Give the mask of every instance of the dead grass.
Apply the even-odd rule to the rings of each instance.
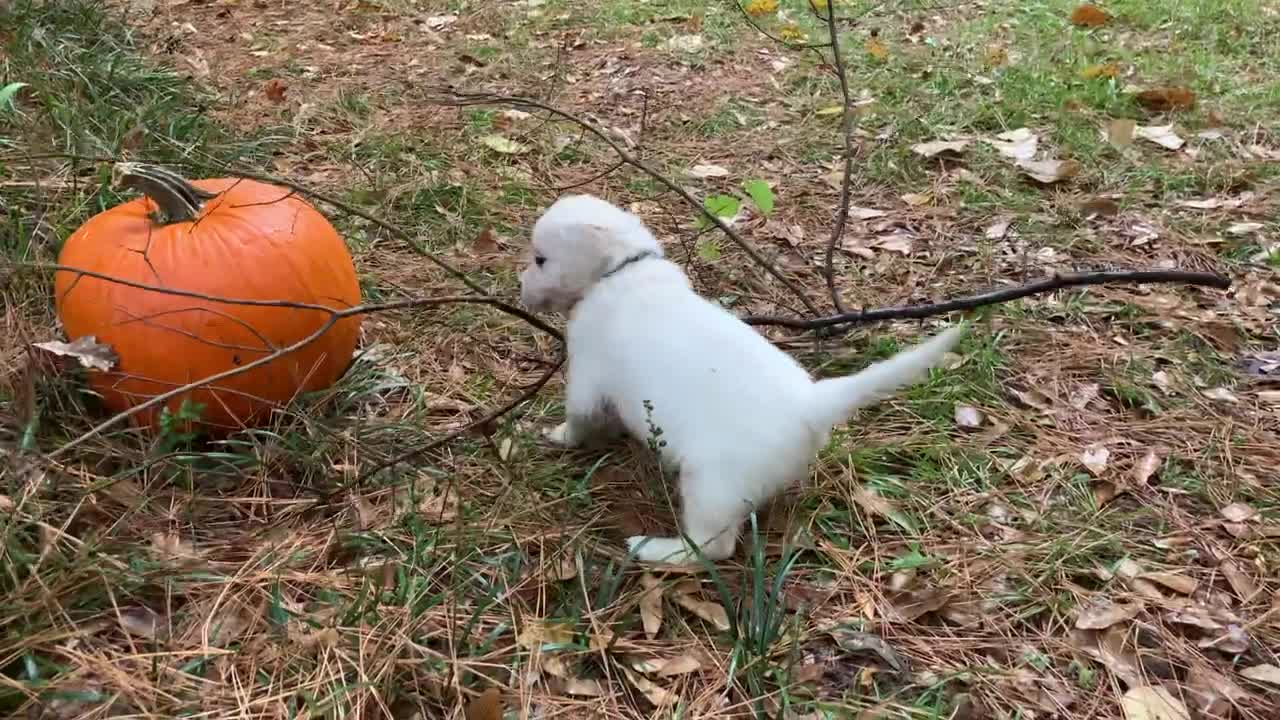
[[[589,453],[550,453],[530,432],[558,416],[558,383],[500,422],[348,492],[333,492],[385,457],[464,425],[542,373],[556,348],[517,321],[474,307],[380,314],[364,321],[366,355],[334,389],[289,409],[270,428],[220,443],[110,433],[56,464],[39,457],[102,418],[76,376],[37,364],[26,345],[58,335],[45,275],[1,269],[0,444],[4,448],[0,707],[35,717],[500,717],[480,694],[495,687],[512,717],[1122,718],[1122,698],[1160,686],[1192,717],[1275,718],[1275,677],[1255,668],[1280,665],[1276,404],[1266,390],[1275,356],[1275,108],[1275,10],[1247,0],[1195,8],[1129,0],[1108,4],[1115,24],[1087,33],[1065,24],[1073,4],[1055,1],[875,11],[844,39],[860,109],[851,223],[837,264],[840,291],[851,307],[921,302],[1078,265],[1174,266],[1228,273],[1235,289],[1094,288],[986,310],[952,366],[836,434],[805,485],[764,514],[736,560],[692,576],[626,564],[620,538],[674,526],[669,489],[643,446]],[[24,152],[128,153],[165,162],[242,161],[335,192],[417,234],[414,248],[355,218],[339,217],[370,299],[458,292],[420,253],[437,252],[498,293],[513,294],[524,233],[559,186],[587,181],[615,161],[571,127],[493,110],[440,109],[425,100],[440,85],[542,96],[609,129],[700,195],[733,191],[750,176],[773,182],[778,208],[768,219],[747,213],[736,226],[825,308],[821,250],[837,200],[836,87],[812,53],[786,51],[743,26],[733,7],[692,3],[349,3],[338,6],[214,1],[120,6],[16,3],[4,24],[0,82],[31,81],[21,117],[0,114],[0,185],[6,259],[49,263],[69,230],[116,198],[90,164],[24,160]],[[704,292],[745,313],[786,311],[797,303],[724,239],[692,229],[693,212],[630,167],[583,186],[640,211]],[[823,344],[768,331],[823,375],[851,371],[922,330],[897,322]],[[1023,125],[1036,131],[1044,153],[1081,160],[1082,176],[1049,188],[1032,185],[980,139]],[[1113,116],[1175,125],[1188,150],[1107,146],[1097,132]],[[1126,93],[1149,83],[1188,83],[1200,96],[1194,111],[1150,117]],[[924,160],[910,146],[952,134],[976,139],[960,159]],[[1117,83],[1081,81],[1081,68],[1114,60],[1127,68]],[[530,146],[525,154],[496,154],[479,141],[493,132]],[[697,163],[723,166],[725,178],[691,179],[684,171]],[[811,35],[821,30],[795,1],[781,3]],[[670,50],[669,38],[702,36],[703,51]],[[864,43],[874,29],[890,54],[877,60]],[[957,407],[979,412],[978,428],[959,426]],[[482,229],[492,228],[497,250],[475,244]]]

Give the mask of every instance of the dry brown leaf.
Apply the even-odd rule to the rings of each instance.
[[[1026,175],[1043,184],[1052,184],[1069,179],[1079,173],[1082,167],[1077,161],[1073,160],[1052,160],[1029,161],[1025,160],[1017,161],[1017,165]]]
[[[802,686],[815,684],[822,680],[826,672],[826,668],[825,664],[818,662],[813,663],[802,664],[793,668],[789,679],[792,683]]]
[[[675,596],[676,603],[698,617],[710,623],[720,631],[728,631],[731,626],[727,613],[723,606],[717,603],[696,598],[692,594],[680,593]]]
[[[168,623],[164,617],[147,607],[135,606],[119,610],[118,620],[122,629],[128,634],[132,636],[149,640],[156,640],[168,635]]]
[[[1190,720],[1190,715],[1183,703],[1166,689],[1158,686],[1136,686],[1127,691],[1120,701],[1126,720]]]
[[[867,513],[889,519],[899,513],[897,507],[889,500],[870,489],[863,486],[859,486],[853,490],[853,498]]]
[[[1080,74],[1083,79],[1088,80],[1104,78],[1114,78],[1118,76],[1119,72],[1119,66],[1115,63],[1102,63],[1088,66],[1083,69]]]
[[[1097,660],[1115,675],[1129,684],[1136,684],[1142,673],[1137,655],[1129,646],[1127,640],[1128,631],[1124,625],[1116,625],[1104,631],[1073,629],[1069,637],[1070,644],[1083,653]]]
[[[1072,24],[1081,27],[1095,28],[1105,25],[1109,20],[1109,16],[1102,10],[1096,6],[1091,4],[1082,4],[1074,9],[1070,19]]]
[[[1115,200],[1103,197],[1096,197],[1087,199],[1081,202],[1078,207],[1082,215],[1087,219],[1098,217],[1111,217],[1117,215],[1120,211],[1120,206]]]
[[[1142,603],[1115,603],[1106,599],[1100,599],[1083,607],[1075,622],[1075,627],[1079,629],[1100,630],[1108,628],[1119,623],[1133,619],[1144,607]]]
[[[975,600],[959,600],[952,598],[936,613],[949,622],[962,627],[974,627],[982,623],[983,614],[982,603]]]
[[[988,45],[984,52],[984,62],[987,67],[992,68],[996,68],[1007,64],[1009,59],[1007,49],[1000,45]]]
[[[292,635],[292,639],[303,649],[309,652],[315,652],[335,647],[341,639],[337,629],[333,627],[325,627],[304,634]]]
[[[1068,404],[1074,409],[1078,411],[1082,411],[1092,402],[1099,397],[1101,389],[1099,383],[1087,383],[1079,386],[1074,390],[1068,399]]]
[[[1135,98],[1139,105],[1150,111],[1157,112],[1166,112],[1174,110],[1186,110],[1194,107],[1196,99],[1194,92],[1184,87],[1169,86],[1145,90],[1136,94]]]
[[[911,150],[915,153],[926,158],[932,158],[944,153],[954,154],[958,154],[964,151],[971,142],[968,140],[957,140],[953,141],[935,141],[917,144],[912,146]]]
[[[982,412],[976,408],[968,405],[958,404],[954,410],[954,419],[957,426],[962,428],[971,430],[980,428],[984,421],[984,416]]]
[[[998,240],[1004,238],[1008,231],[1013,220],[1012,216],[1005,215],[997,218],[984,230],[984,236],[990,240]]]
[[[1247,602],[1257,593],[1257,587],[1252,578],[1240,569],[1234,560],[1225,557],[1219,565],[1220,569],[1235,593],[1241,600]]]
[[[157,532],[152,534],[152,549],[160,558],[174,560],[190,560],[197,559],[201,556],[190,544],[174,533]]]
[[[1169,613],[1166,617],[1169,622],[1215,632],[1223,630],[1230,618],[1220,620],[1212,615],[1209,608],[1201,604],[1187,604]]]
[[[1226,626],[1225,630],[1213,636],[1204,638],[1197,642],[1197,647],[1216,649],[1231,655],[1236,655],[1246,653],[1250,646],[1250,639],[1243,627],[1237,624],[1233,624]]]
[[[453,522],[459,516],[459,503],[455,489],[450,485],[440,494],[434,494],[431,489],[425,490],[418,504],[417,513],[429,524],[443,524]]]
[[[690,168],[687,172],[692,177],[701,179],[726,177],[731,173],[725,167],[712,164],[697,164]]]
[[[263,87],[263,93],[267,99],[276,104],[285,102],[288,86],[286,83],[278,78],[273,78],[265,83]]]
[[[564,658],[558,655],[542,654],[539,661],[540,669],[544,672],[554,677],[567,680],[574,676]]]
[[[1002,156],[1015,160],[1031,160],[1036,154],[1038,143],[1038,136],[1028,128],[1024,127],[1001,133],[994,139],[986,139],[985,142],[997,150]]]
[[[1203,396],[1215,401],[1231,403],[1239,403],[1239,399],[1229,390],[1223,387],[1216,387],[1202,391]]]
[[[564,692],[569,695],[581,697],[600,697],[607,694],[606,690],[600,681],[593,679],[571,678],[564,681]]]
[[[355,511],[356,518],[356,530],[365,531],[374,528],[377,523],[377,515],[373,507],[365,496],[357,493],[352,493],[352,504]]]
[[[1131,478],[1136,486],[1146,485],[1150,479],[1160,467],[1162,460],[1153,448],[1147,452],[1141,459],[1136,462],[1131,472]]]
[[[1106,470],[1110,454],[1109,449],[1104,445],[1100,443],[1093,443],[1084,449],[1079,457],[1082,464],[1090,473],[1096,477],[1102,476]]]
[[[1236,502],[1221,508],[1219,511],[1223,518],[1230,522],[1241,523],[1247,522],[1256,518],[1259,512],[1252,507],[1244,503]]]
[[[848,217],[854,220],[866,220],[880,218],[889,215],[887,211],[871,208],[854,206],[850,207]]]
[[[1227,234],[1235,236],[1242,236],[1252,234],[1265,227],[1264,223],[1254,222],[1240,222],[1229,225],[1226,229]]]
[[[1176,134],[1173,130],[1173,124],[1159,126],[1135,126],[1134,133],[1135,138],[1143,139],[1171,150],[1178,150],[1185,144],[1185,140]]]
[[[1280,686],[1280,668],[1272,664],[1259,664],[1240,671],[1240,675],[1248,679]]]
[[[535,620],[527,623],[525,628],[517,637],[517,643],[522,647],[529,650],[540,650],[543,645],[562,645],[571,643],[573,638],[573,630],[571,625],[566,623],[550,623],[543,621]]]
[[[472,244],[472,249],[475,254],[480,255],[488,255],[498,253],[500,249],[498,244],[490,227],[485,227],[476,237]]]
[[[465,720],[502,720],[504,710],[500,692],[497,687],[490,687],[478,696],[469,701],[465,709]]]
[[[867,38],[864,44],[865,51],[873,58],[879,61],[884,61],[888,59],[890,54],[888,49],[884,43],[876,36],[872,36]]]
[[[898,253],[905,256],[911,253],[913,246],[914,238],[910,233],[903,231],[898,231],[889,234],[878,236],[872,239],[869,244],[873,247],[889,251]]]
[[[632,685],[638,690],[656,707],[664,707],[678,703],[679,696],[644,677],[624,667],[622,671]]]
[[[875,653],[891,668],[895,671],[901,673],[907,672],[910,668],[909,661],[880,636],[868,632],[858,631],[845,627],[833,627],[827,631],[839,647],[850,652],[862,652],[869,651]]]
[[[659,581],[652,574],[645,572],[640,579],[644,588],[639,601],[639,605],[643,627],[647,637],[651,639],[655,638],[662,625],[663,617],[663,608],[662,604],[663,590]]]
[[[1104,507],[1117,497],[1125,492],[1127,489],[1109,481],[1100,481],[1093,484],[1091,488],[1091,494],[1093,498],[1095,507],[1100,508]]]
[[[947,604],[949,598],[945,592],[935,588],[900,593],[887,597],[892,612],[886,613],[886,617],[902,622],[912,622],[924,615],[938,610]]]
[[[75,358],[82,367],[104,371],[109,371],[118,361],[118,357],[110,345],[98,343],[94,335],[87,335],[79,338],[70,343],[65,343],[58,341],[50,341],[31,344],[36,348],[59,356]]]
[[[695,655],[685,654],[662,660],[656,670],[656,675],[663,678],[687,674],[695,672],[702,668],[702,663]]]
[[[1107,139],[1110,144],[1117,147],[1124,147],[1132,144],[1137,131],[1137,126],[1135,120],[1124,118],[1117,118],[1110,121],[1107,128]]]
[[[564,553],[555,558],[550,565],[548,574],[552,580],[559,581],[567,581],[576,578],[578,574],[578,568],[575,557],[572,553]]]
[[[1247,702],[1251,699],[1250,694],[1226,676],[1217,672],[1205,664],[1197,663],[1188,673],[1186,682],[1188,698],[1193,701],[1193,709],[1197,711],[1198,717],[1215,718],[1225,718],[1230,716],[1233,706]]]
[[[1137,578],[1153,582],[1176,592],[1186,595],[1192,594],[1198,586],[1198,582],[1192,578],[1172,572],[1143,572]]]

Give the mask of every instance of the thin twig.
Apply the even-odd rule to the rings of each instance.
[[[489,291],[468,277],[465,273],[419,245],[416,239],[406,231],[372,214],[344,202],[329,194],[284,178],[258,173],[252,170],[230,166],[216,161],[184,161],[171,164],[213,169],[231,174],[237,177],[280,186],[329,205],[347,214],[356,216],[374,224],[404,241],[431,262],[462,283],[469,289],[481,295],[490,295]],[[79,161],[114,163],[120,162],[120,158],[104,156],[88,156],[69,153],[47,153],[23,156],[30,159],[60,159]],[[558,332],[553,332],[557,339],[561,339]]]
[[[505,405],[491,412],[481,419],[473,421],[425,445],[408,450],[376,465],[372,468],[361,473],[354,481],[341,485],[335,493],[346,489],[353,485],[359,485],[383,470],[407,462],[432,451],[467,433],[476,428],[490,423],[505,415],[519,405],[536,395],[565,362],[567,356],[563,351],[558,360],[550,366],[538,380],[522,389],[522,392]]]
[[[561,193],[576,189],[593,183],[613,173],[627,163],[625,160],[619,160],[618,162],[606,169],[584,180],[567,185],[559,186],[545,186],[550,192]]]
[[[50,263],[10,262],[3,261],[3,265],[17,269],[40,270],[50,270],[56,272],[68,272],[142,290],[180,297],[184,297],[221,304],[311,310],[327,313],[332,313],[340,310],[321,304],[282,300],[270,300],[226,297],[148,284],[72,266]],[[520,319],[559,340],[564,339],[559,330],[522,308],[512,305],[497,297],[488,295],[478,295],[467,301],[489,305]],[[393,309],[394,302],[380,305],[363,306],[371,312]],[[414,299],[402,301],[413,303]]]
[[[757,32],[771,40],[789,49],[800,50],[816,49],[829,47],[830,43],[794,43],[783,38],[772,34],[759,24],[756,21],[750,14],[740,0],[729,0],[730,4],[737,8],[746,20]]]
[[[153,286],[67,266],[27,263],[13,263],[13,267],[52,269],[77,273],[144,290],[184,297],[190,297],[217,303],[302,309],[328,313],[329,317],[318,329],[299,341],[270,353],[252,362],[194,381],[152,397],[145,401],[107,419],[50,453],[47,457],[52,460],[108,429],[139,413],[162,404],[173,398],[198,388],[218,382],[272,362],[315,341],[341,319],[352,316],[400,309],[462,303],[487,305],[525,320],[528,313],[491,296],[476,295],[412,298],[382,303],[364,304],[342,309],[331,308],[323,305],[285,301],[240,299],[206,295],[189,291]],[[536,318],[532,318],[534,326],[542,329],[546,324]]]
[[[997,289],[937,303],[868,309],[844,313],[817,319],[805,319],[769,316],[749,316],[742,319],[748,324],[786,327],[801,330],[813,330],[840,325],[864,323],[895,319],[917,319],[996,304],[1069,287],[1112,284],[1179,283],[1223,289],[1231,288],[1231,279],[1213,273],[1167,270],[1132,270],[1058,273],[1044,280],[1014,287]]]
[[[853,163],[853,115],[847,74],[839,40],[839,31],[836,24],[835,2],[828,2],[826,19],[829,33],[833,67],[839,81],[842,99],[842,131],[844,150],[844,164],[839,206],[825,251],[824,272],[831,299],[837,313],[842,314],[847,312],[835,282],[834,263],[834,253],[844,233],[850,203]]]
[[[752,260],[768,272],[784,287],[797,297],[811,314],[818,315],[818,309],[803,291],[783,275],[775,265],[769,262],[750,244],[719,217],[706,209],[704,205],[678,184],[634,156],[592,123],[572,113],[529,98],[482,93],[476,94],[467,94],[449,90],[445,95],[432,99],[440,105],[464,107],[487,105],[503,105],[540,110],[576,124],[602,141],[626,163],[642,171],[681,197],[739,246]]]

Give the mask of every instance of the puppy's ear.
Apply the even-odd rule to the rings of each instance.
[[[587,223],[582,226],[582,236],[586,242],[589,253],[589,262],[593,269],[593,277],[599,278],[616,263],[620,255],[626,255],[625,245],[612,228],[601,225]]]

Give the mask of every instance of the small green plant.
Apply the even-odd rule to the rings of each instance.
[[[647,440],[647,444],[650,450],[659,455],[662,448],[666,448],[667,442],[661,438],[663,431],[654,421],[652,416],[653,410],[653,403],[649,400],[643,400],[643,406],[646,412],[646,423],[649,429],[649,434]]]
[[[761,179],[749,179],[742,184],[742,190],[762,216],[769,216],[773,212],[775,205],[774,194],[768,183]],[[718,218],[726,219],[735,217],[742,206],[742,199],[734,195],[726,194],[716,194],[703,199],[703,207],[707,213]],[[706,215],[700,215],[695,222],[699,229],[708,229],[712,223]]]
[[[184,399],[177,412],[172,414],[167,406],[162,409],[160,420],[160,433],[157,445],[162,454],[171,452],[178,448],[189,444],[198,436],[199,432],[188,428],[194,427],[194,423],[198,422],[205,407],[203,403],[192,403],[188,400]]]
[[[16,96],[21,89],[29,85],[23,82],[12,82],[0,89],[0,113],[7,112],[12,112],[16,114],[21,114],[16,105]]]

